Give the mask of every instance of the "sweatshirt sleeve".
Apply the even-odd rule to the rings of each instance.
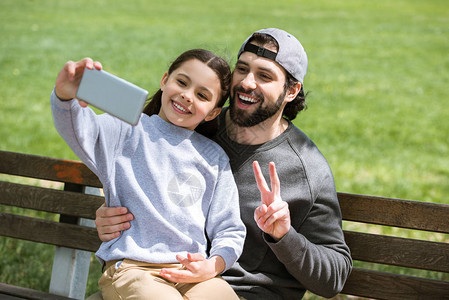
[[[121,126],[120,121],[107,114],[97,115],[90,107],[82,108],[76,100],[63,101],[58,98],[53,90],[50,99],[54,124],[57,131],[76,155],[98,176],[100,180],[104,183],[108,176],[118,142],[121,131]]]
[[[334,296],[341,291],[352,268],[352,262],[350,251],[345,242],[341,225],[341,215],[332,175],[328,173],[322,182],[314,203],[304,223],[298,229],[292,228],[279,242],[275,242],[267,235],[263,235],[266,241],[277,257],[285,266],[290,274],[303,284],[307,289],[316,294],[329,298]]]
[[[206,222],[206,229],[208,236],[211,241],[211,245],[210,256],[219,255],[224,259],[226,266],[223,272],[229,269],[237,260],[240,256],[243,250],[243,246],[246,234],[246,228],[241,219],[240,213],[238,191],[229,163],[226,166],[220,173],[214,193],[214,198],[211,205]]]

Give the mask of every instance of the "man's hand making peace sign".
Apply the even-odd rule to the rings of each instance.
[[[273,162],[270,161],[269,168],[271,187],[271,192],[268,186],[257,161],[253,161],[253,168],[256,181],[261,194],[261,200],[262,204],[258,207],[256,209],[254,213],[254,218],[259,228],[277,241],[281,239],[290,229],[291,223],[290,214],[287,202],[282,200],[280,194],[280,182]]]

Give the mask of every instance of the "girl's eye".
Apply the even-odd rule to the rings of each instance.
[[[177,80],[177,81],[180,85],[185,86],[186,86],[186,85],[185,81],[184,81],[180,79]]]
[[[198,93],[198,97],[204,100],[208,100],[208,98],[205,94],[201,93]]]

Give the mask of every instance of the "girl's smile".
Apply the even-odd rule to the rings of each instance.
[[[184,106],[178,102],[171,100],[172,106],[174,110],[182,114],[190,114],[191,112]]]

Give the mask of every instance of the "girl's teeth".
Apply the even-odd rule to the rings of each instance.
[[[187,112],[184,108],[177,104],[178,103],[173,102],[174,106],[180,110],[184,112]]]

